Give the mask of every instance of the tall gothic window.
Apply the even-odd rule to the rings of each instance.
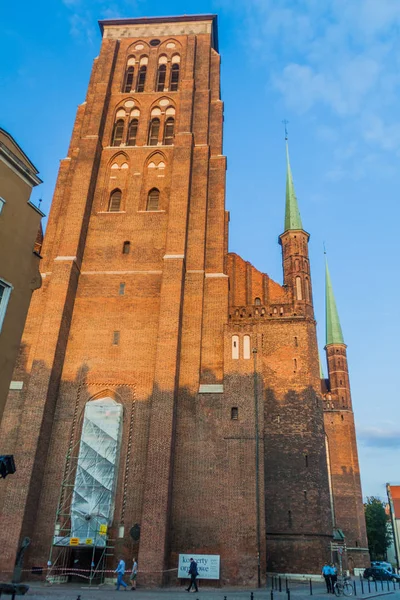
[[[114,146],[120,146],[122,142],[124,129],[124,121],[123,119],[119,119],[115,122],[114,126],[111,145]]]
[[[134,66],[128,66],[128,68],[126,69],[123,87],[122,91],[126,93],[131,91],[133,86],[134,74]]]
[[[180,67],[179,63],[174,63],[171,68],[170,79],[170,91],[176,91],[178,90],[179,80],[179,75]]]
[[[141,65],[139,69],[136,92],[142,92],[144,91],[146,76],[147,70],[147,66],[145,65]]]
[[[132,119],[130,122],[128,129],[127,140],[127,146],[134,146],[136,145],[136,141],[138,126],[138,119]]]
[[[150,211],[157,211],[159,208],[159,199],[160,193],[158,189],[156,188],[152,188],[154,189],[151,189],[148,195],[147,206],[147,210]]]
[[[159,64],[157,72],[157,74],[156,91],[159,92],[165,91],[164,90],[166,78],[166,68],[167,68],[166,64]]]
[[[160,124],[160,120],[157,118],[153,118],[150,123],[148,141],[148,145],[151,146],[156,146],[158,143]]]
[[[296,277],[296,294],[297,300],[303,300],[302,286],[302,282],[300,277]]]
[[[109,204],[108,208],[109,212],[116,212],[120,211],[121,200],[122,196],[121,190],[117,189],[110,194]]]
[[[166,145],[173,145],[174,135],[174,118],[170,117],[165,121],[164,132],[164,137],[163,144]]]

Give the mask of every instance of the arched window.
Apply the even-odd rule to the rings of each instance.
[[[163,144],[166,145],[173,145],[174,135],[174,118],[170,117],[166,119],[164,129],[164,137]]]
[[[170,91],[176,91],[178,90],[179,80],[179,73],[180,67],[179,63],[174,63],[171,68],[170,79]]]
[[[164,90],[166,78],[166,71],[167,67],[166,64],[159,64],[157,72],[157,74],[156,91],[159,92],[165,91]]]
[[[303,299],[302,288],[302,284],[301,279],[300,277],[296,277],[296,294],[297,300],[301,300]]]
[[[153,118],[150,123],[148,141],[148,145],[152,146],[156,146],[158,143],[159,132],[160,126],[160,120],[157,118]]]
[[[127,146],[134,146],[136,145],[136,141],[138,126],[138,119],[132,119],[129,124],[127,138]]]
[[[109,205],[108,208],[109,212],[116,212],[120,211],[120,209],[122,194],[120,190],[116,189],[111,193],[109,201]]]
[[[147,211],[157,211],[159,208],[159,199],[160,193],[158,189],[156,188],[152,188],[148,194],[147,207]]]
[[[123,248],[122,253],[125,254],[129,254],[130,252],[130,243],[129,241],[125,241],[123,244]]]
[[[232,337],[232,359],[239,359],[239,336],[235,335],[233,336]]]
[[[145,65],[141,65],[139,69],[136,91],[138,92],[142,92],[144,91],[146,76],[147,70],[147,66]]]
[[[97,400],[89,401],[85,407],[84,416],[71,505],[71,535],[80,538],[94,538],[102,525],[109,526],[113,519],[120,450],[122,434],[123,412],[123,406],[109,397],[105,397]]]
[[[243,358],[246,359],[250,359],[251,355],[250,348],[250,337],[249,335],[245,335],[243,339]]]
[[[124,127],[124,123],[123,119],[119,119],[115,122],[114,126],[112,138],[111,146],[120,146],[122,142],[123,136]]]
[[[123,87],[122,91],[126,93],[131,91],[133,86],[134,74],[134,66],[128,66],[128,68],[126,69]]]
[[[308,277],[306,277],[305,280],[305,297],[306,301],[310,302],[311,301],[310,284]]]

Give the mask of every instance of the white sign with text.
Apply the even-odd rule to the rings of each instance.
[[[179,554],[178,574],[178,578],[190,578],[188,573],[190,564],[190,558],[193,558],[197,562],[198,579],[220,579],[220,555],[207,555],[185,554]]]

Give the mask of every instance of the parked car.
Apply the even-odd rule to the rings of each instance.
[[[382,567],[373,567],[367,568],[364,572],[363,577],[371,581],[380,580],[385,580],[383,581],[389,580],[395,582],[400,582],[400,576],[394,573],[393,573]]]
[[[394,572],[393,569],[392,565],[390,563],[383,561],[372,561],[371,563],[371,567],[382,567],[386,569],[390,572]]]

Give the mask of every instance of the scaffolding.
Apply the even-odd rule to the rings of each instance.
[[[109,529],[113,522],[115,492],[121,441],[122,425],[122,406],[109,397],[87,403],[85,410],[81,438],[68,452],[55,521],[53,539],[49,555],[47,575],[46,579],[49,583],[64,582],[74,577],[86,579],[90,583],[103,583],[107,558],[113,556],[114,552],[113,540],[109,537]]]

